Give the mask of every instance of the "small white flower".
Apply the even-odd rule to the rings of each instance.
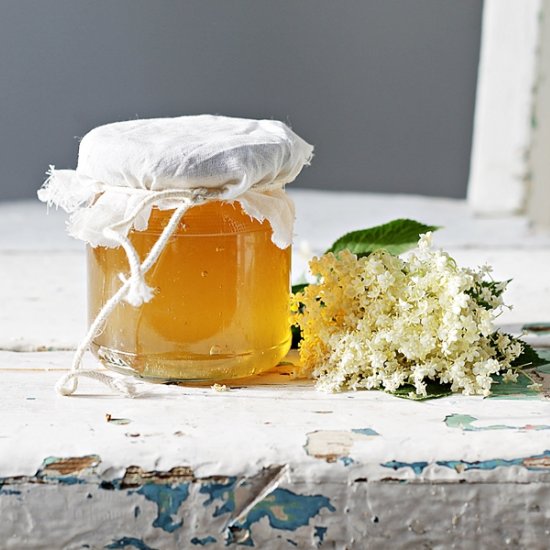
[[[503,382],[508,383],[513,382],[517,382],[518,377],[518,373],[513,371],[509,369],[505,372],[503,376],[502,375]]]

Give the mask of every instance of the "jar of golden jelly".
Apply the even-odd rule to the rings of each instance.
[[[84,350],[89,348],[103,365],[113,370],[153,381],[218,381],[247,377],[274,367],[290,348],[289,305],[291,245],[294,208],[284,189],[310,160],[313,148],[281,122],[202,115],[162,119],[136,120],[100,126],[87,134],[80,144],[77,170],[51,170],[49,178],[39,194],[40,199],[70,211],[69,233],[87,243],[88,273],[89,332],[76,353],[72,369],[65,381],[74,378],[74,385],[62,391],[66,396],[76,389],[76,378],[85,375],[109,383],[104,375],[79,368]]]
[[[213,201],[188,210],[155,265],[146,276],[146,283],[155,290],[154,298],[137,308],[123,301],[117,305],[104,329],[91,343],[91,351],[109,368],[154,380],[220,380],[245,377],[273,368],[289,351],[291,339],[289,321],[290,247],[281,249],[271,241],[272,228],[267,220],[262,223],[246,214],[239,203]],[[95,318],[104,304],[120,288],[119,274],[125,271],[127,260],[122,248],[88,247],[88,297],[90,322]],[[152,210],[147,230],[130,232],[130,240],[141,258],[151,249],[170,217],[170,211]]]

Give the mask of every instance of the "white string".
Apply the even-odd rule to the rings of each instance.
[[[208,200],[212,200],[214,194],[208,198],[201,196],[196,192],[193,197],[184,197],[178,192],[183,203],[175,210],[165,228],[141,265],[137,252],[128,238],[114,232],[114,228],[131,220],[125,220],[105,229],[104,233],[106,237],[117,241],[124,249],[127,255],[130,266],[131,274],[129,279],[125,280],[120,288],[103,306],[90,326],[86,335],[79,345],[75,353],[70,371],[61,377],[55,387],[58,394],[66,396],[72,395],[78,387],[78,377],[84,376],[98,380],[117,392],[125,396],[133,397],[137,394],[135,386],[130,380],[117,378],[92,369],[86,370],[81,369],[82,359],[90,344],[102,329],[108,318],[122,299],[127,299],[129,294],[133,292],[132,302],[138,306],[152,298],[153,292],[145,283],[144,276],[156,262],[179,223],[181,219],[190,206],[197,205]],[[133,219],[150,203],[159,199],[156,193],[140,202],[128,218]]]
[[[107,238],[118,243],[125,251],[130,267],[129,279],[121,275],[122,285],[119,289],[103,306],[90,326],[84,338],[78,346],[74,356],[70,371],[60,378],[55,387],[57,393],[64,396],[72,395],[77,389],[79,377],[83,376],[97,380],[125,397],[134,397],[138,394],[135,385],[128,377],[118,378],[94,369],[81,369],[83,356],[96,336],[100,333],[109,317],[119,303],[124,300],[136,308],[153,299],[154,291],[145,283],[145,275],[159,258],[186,211],[191,207],[213,200],[220,200],[227,191],[223,188],[210,189],[198,188],[193,190],[169,190],[149,193],[124,219],[104,229],[103,234]],[[116,231],[132,223],[144,208],[162,200],[178,201],[179,205],[174,211],[168,223],[142,263],[130,239]],[[280,186],[271,183],[254,186],[255,190],[273,189]]]

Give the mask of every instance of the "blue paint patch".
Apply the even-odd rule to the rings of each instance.
[[[474,422],[478,421],[479,419],[470,415],[454,414],[446,416],[444,421],[448,428],[458,428],[464,431],[483,431],[506,430],[529,431],[550,430],[550,425],[543,425],[545,424],[535,425],[512,426],[501,424],[497,424],[479,427],[474,425]]]
[[[319,540],[319,545],[323,543],[327,531],[327,527],[319,526],[315,526],[314,529],[314,538],[318,538]]]
[[[54,481],[61,485],[68,485],[83,484],[87,483],[87,480],[74,476],[51,476],[44,475],[40,476],[36,476],[43,480],[50,481]]]
[[[245,530],[250,532],[251,526],[266,516],[270,526],[275,529],[294,531],[300,527],[308,525],[310,520],[317,515],[325,508],[334,513],[337,509],[331,504],[329,499],[322,495],[304,495],[296,494],[286,489],[277,488],[249,511],[244,521],[233,523],[229,529],[226,544],[238,543],[234,535],[234,531]],[[253,540],[250,535],[241,545],[255,546]]]
[[[214,501],[219,500],[223,503],[220,505],[216,505],[213,515],[214,518],[224,514],[233,512],[235,509],[235,498],[234,491],[237,478],[235,477],[229,477],[226,483],[218,482],[206,482],[202,484],[199,490],[199,493],[208,495],[209,497],[203,504],[204,508],[214,503]]]
[[[125,537],[115,540],[110,544],[104,547],[107,550],[123,549],[130,547],[136,548],[138,550],[156,550],[148,545],[141,539],[133,537]]]
[[[357,429],[352,429],[351,432],[367,436],[379,436],[380,434],[374,430],[370,428],[361,428]]]
[[[205,546],[209,544],[216,543],[217,539],[210,535],[205,537],[201,538],[196,537],[192,538],[190,542],[194,545],[196,545]]]
[[[347,467],[355,462],[351,457],[345,456],[343,457],[339,457],[338,459],[343,465]]]
[[[390,461],[385,463],[381,464],[381,466],[386,468],[390,468],[397,471],[398,469],[405,468],[411,468],[416,475],[420,475],[423,471],[428,465],[430,463],[422,461],[409,463],[394,461]]]
[[[21,491],[17,490],[0,488],[0,495],[21,495]]]
[[[511,459],[492,459],[481,461],[472,461],[472,462],[461,460],[435,461],[438,466],[454,469],[459,473],[464,471],[473,470],[493,470],[499,467],[521,466],[530,471],[550,471],[550,450],[546,450],[541,454],[528,457],[523,457]],[[382,466],[396,470],[400,468],[410,468],[418,475],[430,464],[427,462],[419,462],[407,463],[394,461],[382,464]]]
[[[167,532],[171,533],[183,526],[183,520],[175,523],[172,516],[176,514],[182,503],[189,497],[189,490],[188,483],[184,483],[176,485],[163,485],[150,483],[143,486],[135,492],[144,496],[148,500],[157,504],[157,517],[153,523],[153,527],[158,527]]]
[[[546,471],[550,470],[550,450],[546,450],[542,454],[533,456],[513,459],[493,459],[482,461],[478,461],[470,462],[461,460],[455,461],[437,461],[436,463],[441,466],[453,469],[459,472],[471,470],[493,470],[499,467],[521,466],[531,471]]]

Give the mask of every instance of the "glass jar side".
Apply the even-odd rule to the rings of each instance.
[[[156,264],[146,276],[147,283],[156,290],[156,297],[137,309],[126,303],[119,304],[109,319],[105,328],[92,344],[92,351],[109,368],[159,381],[211,381],[245,377],[273,368],[286,354],[290,346],[289,312],[290,272],[290,247],[282,251],[272,243],[269,222],[261,223],[247,216],[238,205],[217,202],[191,208]],[[101,307],[121,285],[119,274],[128,272],[127,261],[122,248],[88,248],[88,281],[89,315],[92,320]],[[157,239],[172,211],[154,211],[148,231],[130,233],[130,238],[142,259]]]

